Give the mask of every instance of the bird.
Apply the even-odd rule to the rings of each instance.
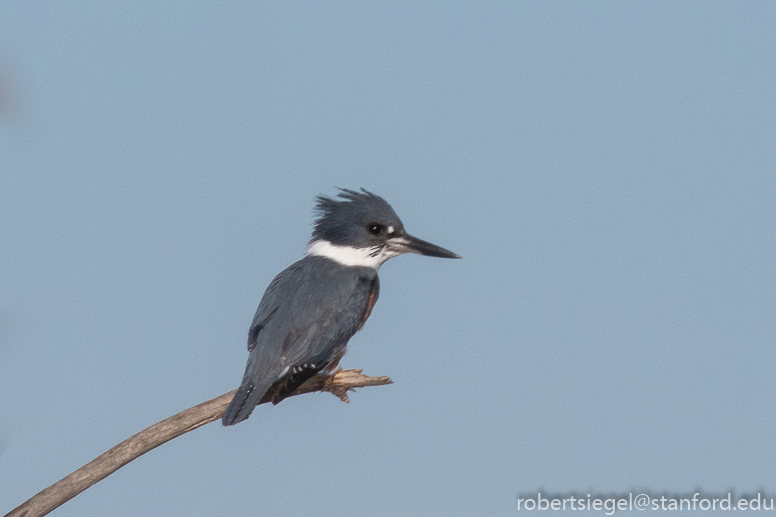
[[[378,269],[390,258],[409,253],[445,258],[460,258],[457,254],[406,233],[402,222],[388,202],[361,187],[360,191],[342,189],[333,197],[317,195],[315,210],[317,217],[303,258],[279,273],[269,284],[260,302],[249,330],[247,342],[249,355],[242,382],[222,417],[223,426],[232,426],[248,418],[261,400],[266,398],[276,405],[290,395],[308,379],[318,374],[328,374],[336,370],[350,340],[364,325],[371,313],[379,294]]]

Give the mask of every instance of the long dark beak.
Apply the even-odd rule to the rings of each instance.
[[[405,234],[401,236],[392,238],[387,241],[390,248],[400,253],[412,253],[429,256],[444,258],[449,258],[458,259],[462,257],[450,251],[410,235]]]

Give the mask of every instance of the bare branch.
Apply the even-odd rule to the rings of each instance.
[[[40,492],[10,512],[4,517],[37,517],[45,515],[86,489],[138,457],[170,440],[220,418],[236,392],[234,390],[220,396],[180,412],[147,428],[124,441],[77,470]],[[332,393],[345,402],[349,402],[347,392],[361,387],[385,385],[393,383],[389,377],[371,377],[362,374],[362,369],[340,370],[331,375],[316,375],[299,387],[291,396],[320,391]],[[263,398],[260,405],[269,401]]]

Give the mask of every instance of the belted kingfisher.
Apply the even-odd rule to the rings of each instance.
[[[309,378],[319,373],[329,373],[335,370],[344,354],[349,339],[363,327],[371,312],[379,294],[378,268],[389,259],[407,252],[445,258],[461,258],[452,252],[407,234],[399,217],[384,199],[363,189],[359,192],[342,188],[335,198],[318,195],[316,209],[318,216],[304,257],[277,275],[268,286],[260,302],[248,334],[249,357],[241,385],[222,417],[223,425],[230,426],[247,419],[260,400],[267,394],[275,405],[290,395]]]

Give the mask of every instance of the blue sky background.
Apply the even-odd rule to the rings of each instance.
[[[237,387],[247,358],[245,335],[263,290],[275,274],[302,256],[311,228],[314,196],[341,187],[370,189],[390,201],[411,233],[462,254],[463,261],[401,256],[381,268],[381,298],[364,330],[354,338],[342,365],[394,378],[394,386],[360,390],[347,406],[328,394],[310,395],[259,408],[248,421],[228,430],[213,423],[152,451],[59,508],[53,515],[424,515],[429,516],[516,515],[518,493],[579,493],[776,491],[776,18],[773,2],[295,3],[112,2],[36,3],[3,0],[0,8],[0,510],[6,511],[151,423]]]

